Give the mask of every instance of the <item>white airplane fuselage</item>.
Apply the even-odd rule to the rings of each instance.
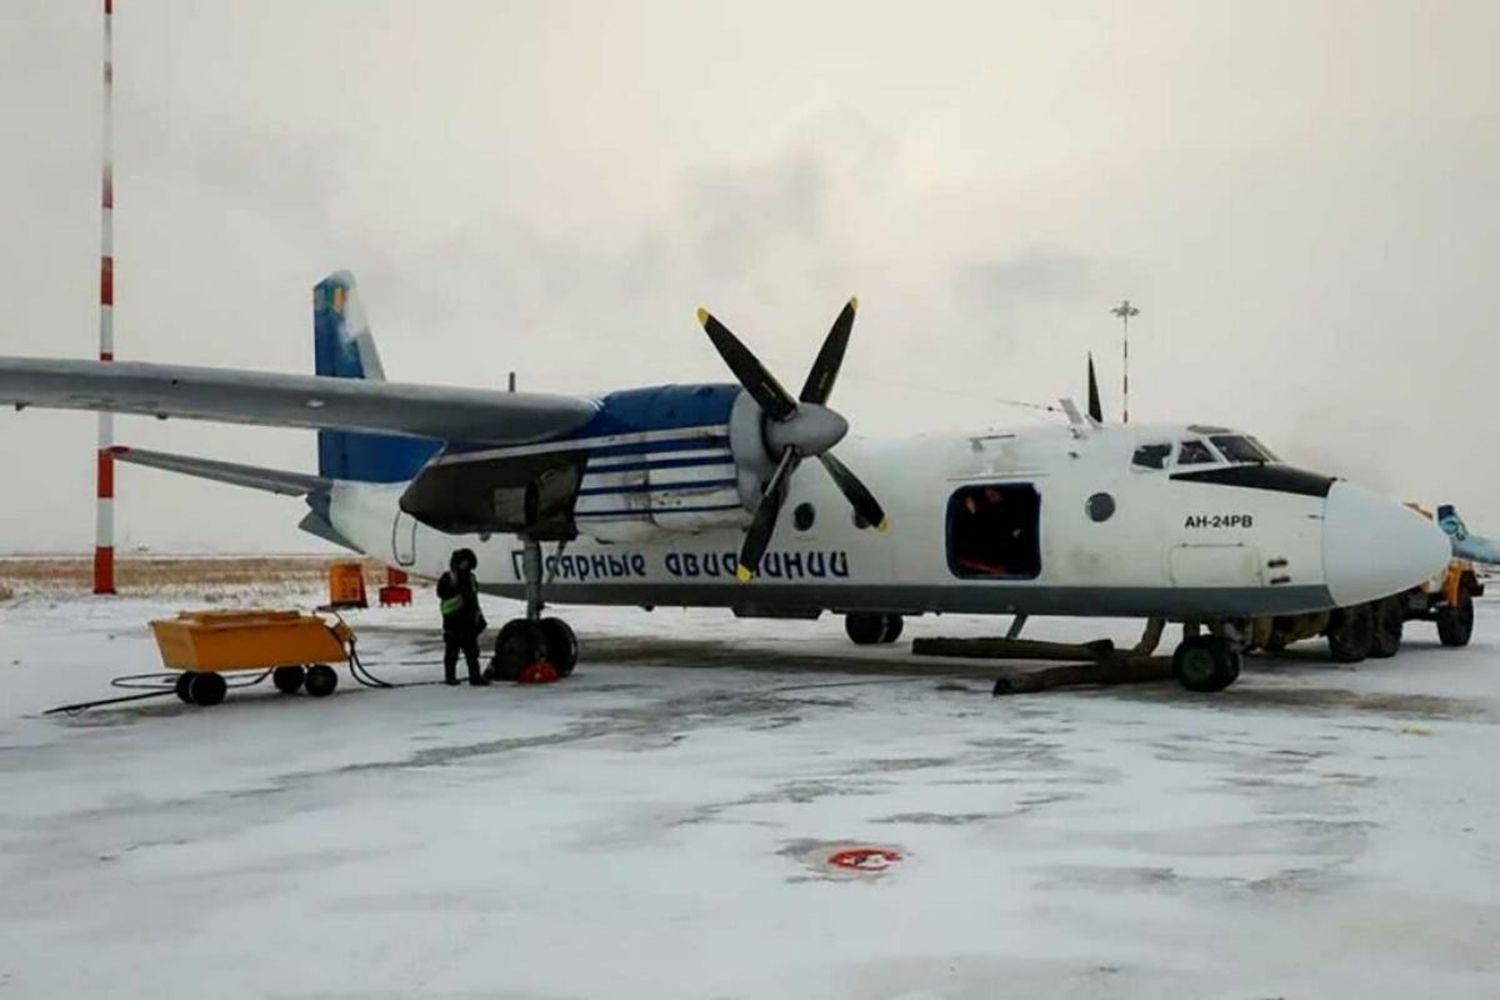
[[[827,476],[795,477],[759,575],[747,584],[735,578],[735,557],[744,536],[742,521],[688,531],[581,521],[577,540],[545,548],[546,600],[561,604],[729,607],[747,615],[810,615],[818,612],[997,613],[1203,618],[1298,613],[1358,604],[1405,590],[1446,561],[1449,547],[1439,530],[1401,506],[1348,483],[1274,464],[1234,462],[1210,446],[1211,460],[1187,463],[1184,442],[1206,443],[1223,429],[1188,427],[1089,426],[880,442],[848,438],[841,451],[883,501],[891,524],[884,534],[856,524],[847,504]],[[500,596],[523,597],[522,543],[514,536],[447,535],[417,522],[398,507],[406,485],[338,483],[331,496],[329,516],[334,529],[362,550],[425,577],[438,577],[460,545],[477,551],[480,589]],[[962,551],[963,498],[997,496],[1004,503],[1035,496],[1036,514],[1016,530],[1021,548],[1034,541],[1036,559],[989,566]],[[584,485],[607,481],[603,469],[585,476]]]

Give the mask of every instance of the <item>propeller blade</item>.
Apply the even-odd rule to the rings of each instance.
[[[1091,419],[1102,424],[1104,419],[1098,385],[1091,353],[1088,357],[1088,414]]]
[[[739,381],[772,420],[783,421],[796,410],[796,402],[744,344],[731,332],[705,309],[701,308],[697,312],[698,319],[723,359]]]
[[[852,296],[836,319],[809,373],[799,398],[801,402],[825,404],[830,395],[844,357],[858,305],[858,299]]]
[[[742,545],[736,574],[740,582],[747,582],[758,573],[761,560],[766,551],[786,495],[787,482],[801,460],[795,448],[787,448],[764,492]]]
[[[854,509],[866,523],[883,532],[888,531],[889,523],[882,508],[873,495],[857,476],[830,453],[826,452],[817,456],[843,494]]]

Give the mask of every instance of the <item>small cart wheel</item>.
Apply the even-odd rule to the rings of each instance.
[[[179,700],[186,704],[193,704],[189,688],[193,675],[189,672],[181,672],[177,678],[174,685],[175,693]]]
[[[305,689],[310,696],[317,697],[325,697],[331,694],[336,689],[338,682],[338,676],[333,668],[325,664],[317,664],[307,668],[304,683]]]
[[[272,676],[273,685],[281,694],[295,694],[301,689],[304,683],[306,672],[302,666],[286,666],[273,669]]]
[[[216,705],[223,701],[227,690],[227,684],[222,676],[214,672],[194,672],[189,674],[188,693],[192,703],[204,707]]]

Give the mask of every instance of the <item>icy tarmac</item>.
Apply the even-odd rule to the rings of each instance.
[[[572,680],[546,688],[361,690],[346,680],[332,699],[279,698],[266,686],[204,711],[166,700],[55,718],[38,715],[55,704],[109,694],[107,678],[158,667],[145,621],[186,605],[179,601],[27,598],[0,604],[0,997],[1446,997],[1497,997],[1500,984],[1500,605],[1482,605],[1473,647],[1443,651],[1431,625],[1412,623],[1400,657],[1337,669],[1313,643],[1281,660],[1252,660],[1238,686],[1219,696],[1191,696],[1168,684],[991,699],[986,673],[904,674],[902,650],[875,650],[871,666],[827,662],[850,652],[839,622],[739,622],[722,613],[566,610],[584,638],[585,660]],[[397,682],[437,677],[432,607],[360,615],[361,648],[374,671]],[[901,854],[884,873],[844,873],[824,863],[830,852],[863,843]],[[1134,623],[1041,622],[1038,636],[1133,639]],[[949,618],[909,621],[906,636],[994,634],[1005,622]],[[486,614],[499,623],[513,608],[495,600]]]

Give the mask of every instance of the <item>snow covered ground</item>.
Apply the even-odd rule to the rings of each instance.
[[[1440,650],[1432,626],[1415,624],[1398,659],[1336,669],[1316,649],[1250,665],[1237,686],[1219,697],[1191,697],[1171,684],[991,699],[988,678],[901,674],[901,650],[876,650],[877,668],[830,669],[825,657],[848,654],[840,622],[739,622],[722,613],[566,611],[584,637],[586,661],[571,681],[549,687],[361,689],[347,683],[326,701],[248,691],[208,711],[164,700],[58,718],[38,715],[55,704],[109,694],[107,678],[158,666],[146,623],[182,601],[27,597],[0,604],[0,996],[1077,997],[1497,997],[1500,981],[1500,604],[1484,606],[1469,650]],[[361,647],[374,671],[395,681],[435,678],[434,608],[422,597],[416,609],[361,613]],[[823,859],[846,844],[881,844],[903,855],[885,874],[836,875]],[[1134,623],[1042,622],[1038,636],[1133,638]],[[1000,622],[948,617],[908,622],[907,636],[995,633]],[[487,616],[498,623],[514,611],[497,600]],[[611,665],[611,645],[634,652]]]

